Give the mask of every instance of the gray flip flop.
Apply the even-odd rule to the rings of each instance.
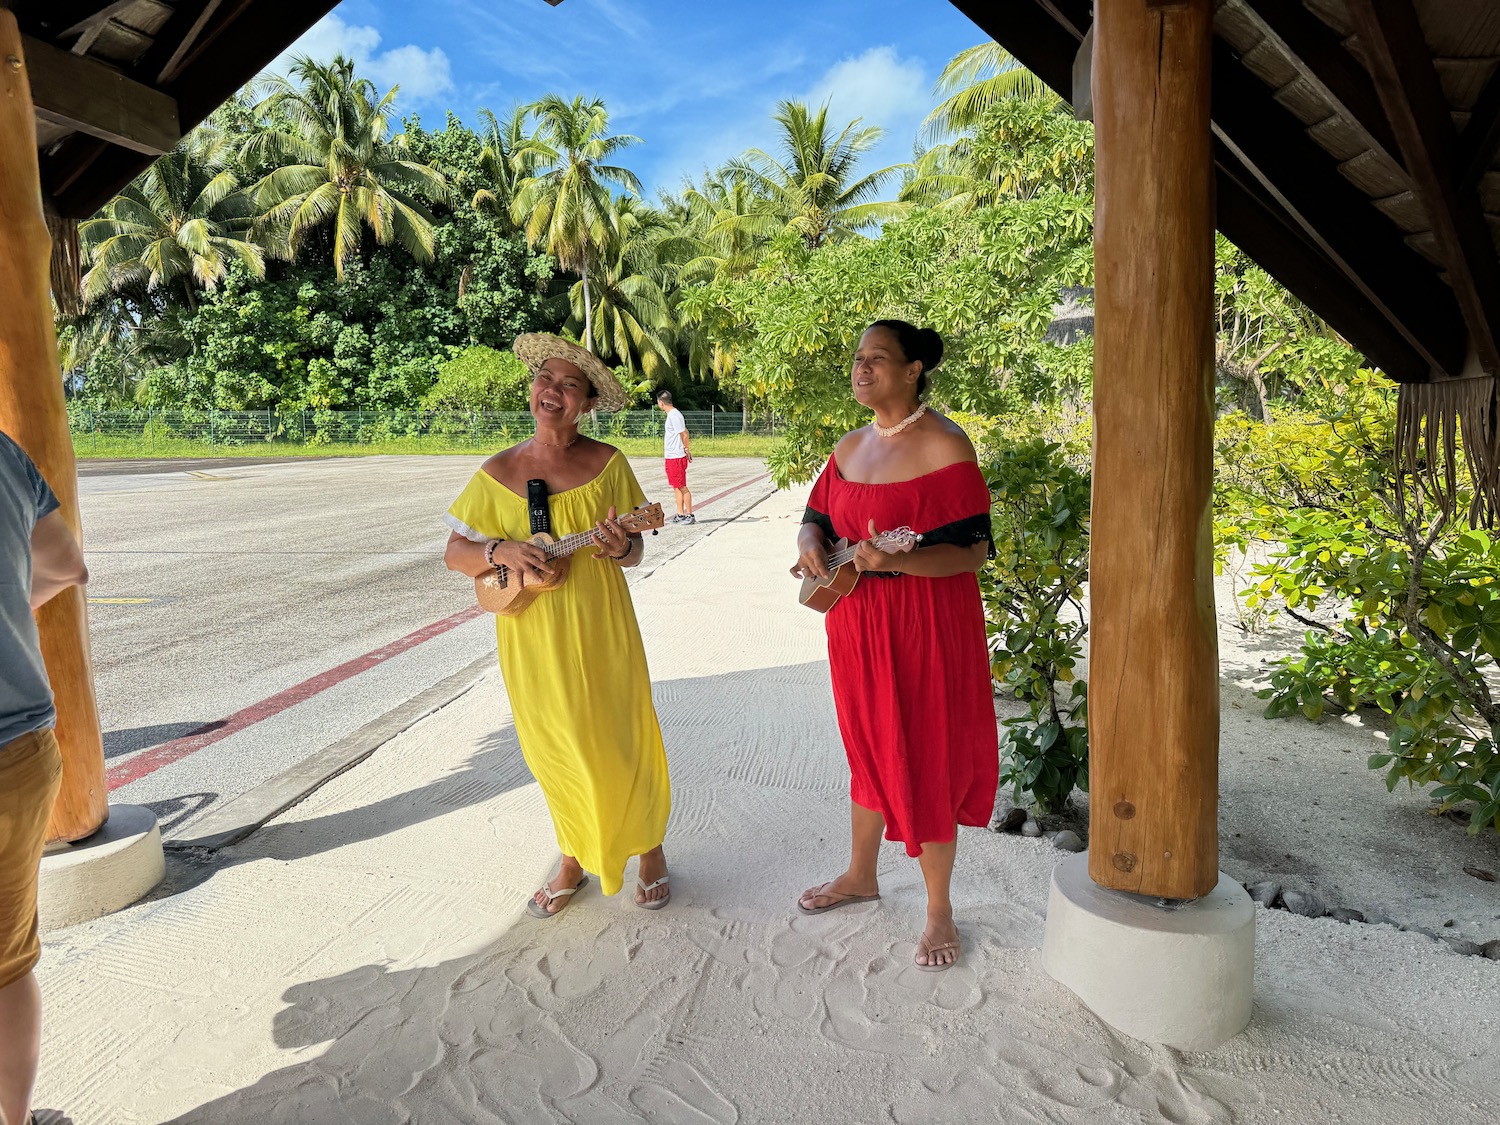
[[[915,954],[913,960],[914,967],[921,971],[928,972],[939,972],[948,970],[958,964],[962,951],[960,942],[951,942],[928,947],[928,957],[935,953],[947,949],[953,949],[959,951],[952,962],[933,964],[923,964],[917,961]],[[918,945],[920,951],[920,939]]]
[[[660,899],[643,901],[633,898],[634,904],[642,909],[651,910],[659,910],[669,904],[671,898],[670,887],[666,896]],[[670,875],[665,875],[647,886],[638,876],[637,887],[641,893],[648,893],[662,886],[669,884]]]
[[[815,915],[855,904],[879,900],[880,895],[878,894],[865,896],[851,895],[845,895],[837,901],[821,907],[810,908],[803,906],[799,898],[797,905],[799,912],[805,915]],[[839,892],[826,891],[831,881],[809,892],[804,892],[804,897],[824,897],[843,894]]]
[[[585,873],[574,887],[552,891],[544,885],[540,890],[547,897],[549,905],[558,898],[566,898],[562,907],[555,911],[549,911],[532,898],[527,901],[527,912],[533,917],[544,920],[554,918],[565,910],[571,904],[573,896],[587,885],[589,880]]]

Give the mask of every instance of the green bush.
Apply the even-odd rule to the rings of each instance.
[[[438,411],[525,411],[529,405],[530,374],[519,358],[509,351],[502,351],[483,345],[472,345],[459,352],[451,359],[439,365],[437,381],[422,399],[422,409]]]
[[[1500,542],[1462,522],[1473,491],[1461,465],[1451,503],[1440,502],[1422,476],[1397,481],[1392,454],[1396,390],[1377,375],[1363,371],[1326,397],[1317,416],[1270,428],[1238,417],[1221,425],[1218,442],[1221,467],[1218,502],[1221,536],[1242,544],[1260,544],[1265,553],[1240,596],[1253,608],[1269,607],[1308,626],[1298,655],[1280,660],[1261,696],[1269,701],[1266,717],[1322,718],[1330,704],[1345,711],[1371,705],[1391,717],[1386,751],[1369,757],[1370,768],[1386,770],[1386,784],[1432,785],[1443,810],[1466,801],[1475,803],[1469,831],[1500,826],[1500,709],[1490,689],[1500,656]]]
[[[998,688],[1028,706],[1028,715],[1006,721],[1001,750],[1001,785],[1010,784],[1018,803],[1028,795],[1041,812],[1059,809],[1076,786],[1087,792],[1088,738],[1086,725],[1087,685],[1077,674],[1088,626],[1082,603],[1087,576],[1090,473],[1071,461],[1063,445],[1036,437],[1007,440],[991,432],[979,435],[985,473],[993,496],[992,521],[997,557],[981,574],[993,676]]]

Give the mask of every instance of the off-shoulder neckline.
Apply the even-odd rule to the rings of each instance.
[[[553,499],[571,494],[596,485],[601,481],[622,454],[620,450],[616,449],[599,473],[584,483],[562,491],[549,494],[549,499]],[[481,468],[478,473],[505,493],[523,504],[527,503],[527,499]]]
[[[897,481],[875,482],[864,482],[854,481],[845,477],[837,463],[835,455],[830,454],[830,463],[838,479],[846,484],[862,487],[878,487],[916,482],[960,466],[972,466],[977,472],[978,467],[976,462],[964,460],[954,462],[918,476]]]

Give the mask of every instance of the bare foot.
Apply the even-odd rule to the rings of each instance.
[[[807,889],[799,898],[799,905],[805,910],[819,910],[850,897],[869,897],[878,895],[878,884],[875,878],[862,879],[847,871],[829,882]]]
[[[649,886],[668,874],[663,847],[659,844],[655,849],[642,855],[638,867],[638,880]],[[670,884],[662,884],[645,893],[637,886],[635,892],[635,901],[639,904],[662,900],[670,895]]]
[[[545,889],[554,892],[578,886],[585,874],[574,857],[564,856],[558,873],[545,885]],[[551,915],[566,907],[569,896],[559,896],[549,901],[544,891],[539,889],[534,898],[535,903]]]
[[[927,926],[918,942],[914,961],[917,966],[927,968],[947,967],[957,962],[960,952],[960,937],[951,915],[929,916]]]

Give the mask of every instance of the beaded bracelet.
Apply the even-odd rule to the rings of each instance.
[[[502,566],[496,563],[493,556],[495,548],[502,542],[499,540],[490,540],[486,546],[484,554],[486,562],[489,567],[497,572],[501,570]]]

